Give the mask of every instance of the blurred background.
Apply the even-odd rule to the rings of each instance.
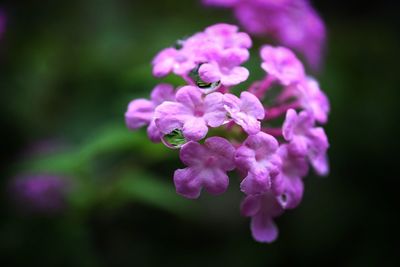
[[[182,166],[178,159],[178,153],[147,141],[145,130],[130,132],[125,128],[123,114],[129,101],[138,97],[147,97],[150,91],[159,81],[152,77],[150,61],[158,51],[179,39],[218,22],[236,22],[229,10],[204,8],[198,1],[87,0],[51,1],[8,0],[0,2],[1,13],[6,16],[6,26],[0,40],[0,85],[1,91],[0,130],[0,266],[320,266],[395,266],[398,261],[398,177],[395,166],[399,164],[399,135],[398,102],[400,98],[398,70],[400,41],[398,9],[391,1],[312,1],[326,23],[329,35],[324,68],[316,76],[331,100],[332,110],[326,129],[331,143],[330,151],[331,174],[326,178],[318,178],[311,173],[306,179],[306,190],[301,206],[277,219],[281,236],[271,245],[255,243],[250,235],[249,220],[239,215],[240,194],[237,179],[232,179],[229,192],[216,198],[203,193],[199,201],[191,201],[176,195],[172,181],[173,170]],[[38,185],[32,186],[21,184],[21,179],[31,176],[39,180]],[[166,78],[169,83],[180,84],[173,78]],[[255,62],[248,65],[259,70]]]

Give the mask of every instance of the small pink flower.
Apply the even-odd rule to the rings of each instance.
[[[186,144],[181,148],[180,157],[183,163],[189,167],[176,170],[174,176],[174,181],[177,193],[191,199],[199,198],[202,187],[211,194],[217,195],[225,192],[229,184],[229,180],[226,172],[235,169],[234,157],[235,149],[232,144],[225,139],[220,137],[213,137],[206,139],[204,145],[192,141]]]
[[[294,109],[288,109],[285,120],[283,124],[282,132],[285,139],[290,142],[290,149],[292,153],[301,156],[307,156],[315,170],[320,175],[327,175],[329,168],[326,154],[329,144],[325,133],[322,127],[315,127],[315,120],[312,114],[306,111],[302,111],[298,115]]]
[[[160,142],[160,132],[155,126],[153,118],[155,108],[160,104],[165,101],[172,101],[175,97],[174,93],[174,89],[171,85],[167,84],[159,84],[152,91],[150,100],[144,99],[136,99],[130,102],[127,110],[125,114],[125,120],[126,124],[129,129],[134,130],[146,125],[149,125],[148,130],[147,128],[148,135],[151,141],[156,142]]]
[[[280,205],[277,201],[275,197],[270,191],[266,193],[261,195],[250,195],[246,196],[241,205],[241,211],[242,215],[247,217],[251,217],[251,222],[250,226],[253,238],[258,242],[269,243],[273,242],[278,236],[278,229],[273,220],[276,217],[280,216],[284,211]]]
[[[246,133],[251,134],[255,134],[259,132],[261,123],[258,121],[264,119],[265,113],[263,106],[257,97],[252,94],[245,91],[240,94],[240,99],[232,94],[225,94],[224,97],[225,108],[228,113],[228,115],[234,122],[242,127]]]
[[[206,28],[204,32],[212,38],[219,44],[222,49],[237,48],[241,48],[247,51],[247,49],[251,47],[252,43],[251,39],[247,33],[242,32],[238,32],[238,28],[236,25],[232,25],[223,23],[219,23]]]
[[[278,143],[274,137],[263,132],[259,132],[258,134],[248,136],[241,146],[237,150],[235,154],[235,160],[238,168],[247,171],[247,175],[241,183],[241,190],[248,195],[262,194],[271,188],[272,179],[278,175],[281,164],[281,158],[277,155]]]
[[[172,72],[178,75],[182,75],[186,74],[196,67],[196,63],[192,59],[190,54],[183,50],[178,50],[174,48],[166,48],[158,53],[152,62],[153,66],[153,75],[156,77],[161,77],[165,76],[171,72]]]
[[[249,71],[244,67],[239,66],[248,56],[247,50],[234,49],[230,49],[219,53],[218,55],[214,56],[214,59],[208,62],[201,65],[199,69],[199,74],[202,80],[209,83],[220,81],[222,85],[229,86],[233,86],[238,84],[246,80],[249,75]]]
[[[328,118],[328,114],[330,110],[330,106],[329,101],[325,93],[321,91],[318,83],[314,78],[308,77],[296,86],[300,103],[302,107],[312,113],[316,121],[320,123],[326,123]]]
[[[263,62],[261,66],[267,73],[279,81],[283,85],[287,86],[293,83],[299,82],[303,80],[305,76],[304,68],[302,64],[292,51],[284,47],[273,47],[268,45],[264,45],[261,50],[261,55]]]
[[[223,94],[216,92],[203,96],[201,90],[193,86],[183,86],[176,94],[176,102],[167,101],[158,106],[155,111],[155,123],[159,130],[164,134],[168,134],[177,129],[182,130],[184,137],[188,140],[192,140],[196,141],[205,137],[208,131],[208,126],[213,127],[217,127],[223,124],[226,119],[226,112],[223,106]]]

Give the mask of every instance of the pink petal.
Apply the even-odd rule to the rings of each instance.
[[[217,157],[218,163],[218,167],[224,170],[225,171],[230,171],[234,169],[235,168],[235,164],[234,159],[235,149],[231,143],[227,140],[221,137],[210,137],[205,141],[205,145],[208,149],[212,156]]]
[[[321,176],[325,176],[329,174],[329,163],[328,158],[326,154],[320,156],[319,157],[313,158],[310,159],[312,165],[317,174]]]
[[[202,94],[201,90],[194,86],[184,86],[177,91],[176,96],[176,101],[189,108],[192,110],[195,110],[195,108],[202,105],[203,103]]]
[[[195,141],[203,139],[206,135],[208,131],[208,128],[204,119],[200,117],[199,118],[195,117],[191,117],[186,120],[185,121],[182,130],[184,137],[188,140],[193,140]]]
[[[167,134],[171,132],[176,129],[181,129],[185,120],[191,115],[192,111],[188,108],[180,103],[175,102],[165,101],[155,109],[154,115],[155,123],[157,127],[163,134]]]
[[[199,74],[202,81],[210,83],[216,82],[220,80],[221,79],[221,75],[218,66],[214,63],[205,63],[207,64],[202,64],[199,69]]]
[[[207,95],[206,96],[204,100],[205,112],[204,116],[203,116],[205,120],[210,127],[217,127],[222,125],[226,120],[226,112],[224,108],[223,96],[221,93],[215,92]]]
[[[242,92],[240,96],[241,102],[241,110],[250,115],[260,120],[264,118],[265,114],[265,111],[263,106],[259,99],[254,95],[251,93],[245,91],[243,92]]]
[[[294,133],[293,132],[296,126],[296,125],[298,118],[296,111],[292,109],[289,109],[286,113],[286,117],[282,127],[282,133],[285,140],[290,141],[293,137]]]
[[[157,143],[161,141],[162,134],[158,128],[157,127],[154,120],[152,120],[149,125],[147,129],[147,134],[149,138],[152,142]]]
[[[176,49],[172,48],[167,48],[159,52],[153,60],[152,65],[153,63],[153,75],[156,77],[162,77],[168,74],[173,68],[173,66],[175,62],[175,58],[178,52]]]
[[[152,120],[154,112],[154,104],[150,101],[146,99],[138,99],[131,101],[128,106],[128,109],[125,114],[125,121],[129,129],[136,129],[148,124]]]
[[[262,194],[268,191],[271,187],[271,180],[268,173],[266,172],[262,173],[264,174],[259,173],[258,176],[251,172],[249,172],[245,179],[241,182],[240,187],[241,191],[245,193],[247,195],[255,195]]]
[[[176,188],[176,192],[181,195],[188,198],[193,199],[197,198],[200,196],[201,188],[201,179],[199,179],[199,175],[200,171],[199,170],[194,168],[188,167],[188,168],[176,170],[174,174],[174,183]]]
[[[221,78],[221,83],[226,86],[231,86],[236,85],[246,80],[248,80],[247,79],[249,75],[249,71],[244,67],[235,67],[227,74],[223,74]]]
[[[228,187],[229,183],[229,179],[225,171],[222,170],[218,168],[210,169],[212,168],[205,168],[207,169],[203,169],[199,175],[199,177],[201,177],[204,186],[208,193],[209,193],[213,195],[218,195],[224,193]]]
[[[196,142],[192,141],[191,141],[182,146],[182,147],[180,151],[180,158],[183,163],[188,166],[201,166],[204,157],[207,156],[207,152],[205,148],[200,144]]]
[[[247,134],[251,135],[258,134],[256,133],[260,132],[261,124],[257,119],[241,112],[236,114],[232,117],[234,118],[236,123],[240,125]]]
[[[253,196],[249,195],[245,197],[241,204],[241,212],[242,216],[244,216],[248,217],[256,215],[259,211],[261,207],[260,198],[259,196]]]
[[[273,242],[278,236],[278,229],[272,219],[272,218],[267,215],[265,215],[261,213],[256,215],[252,217],[251,222],[251,230],[253,238],[258,242],[269,243]]]
[[[174,90],[173,86],[169,84],[158,84],[153,90],[151,93],[151,101],[156,105],[158,105],[165,101],[173,101],[175,97]]]

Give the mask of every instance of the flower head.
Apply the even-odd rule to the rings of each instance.
[[[57,176],[49,175],[34,175],[28,176],[20,176],[15,178],[10,185],[10,192],[17,203],[25,210],[29,212],[49,214],[53,214],[62,211],[66,206],[66,195],[68,188],[67,181]]]
[[[271,188],[271,181],[277,174],[278,176],[281,163],[280,157],[276,153],[278,149],[278,142],[274,137],[263,132],[259,132],[258,134],[250,135],[237,150],[235,154],[235,160],[238,167],[239,168],[247,171],[247,175],[241,183],[241,190],[248,195],[252,195],[264,193]]]
[[[199,197],[203,189],[214,196],[226,192],[229,182],[227,172],[236,169],[243,178],[239,189],[247,195],[240,206],[243,216],[251,217],[251,232],[256,241],[270,243],[277,238],[279,232],[273,220],[286,210],[296,208],[302,200],[304,189],[303,178],[307,175],[310,163],[319,175],[324,175],[328,173],[327,151],[329,144],[323,128],[316,126],[316,122],[324,123],[328,120],[329,101],[315,80],[307,76],[303,64],[289,48],[265,45],[261,47],[262,68],[268,73],[260,80],[256,80],[246,89],[240,91],[240,97],[233,94],[236,86],[249,78],[251,72],[240,65],[249,59],[252,42],[247,33],[240,32],[235,25],[219,23],[178,42],[178,47],[164,49],[153,59],[153,73],[157,78],[173,73],[182,77],[185,84],[175,93],[171,85],[159,85],[153,92],[150,100],[140,99],[131,102],[126,113],[126,121],[129,128],[134,129],[148,124],[148,134],[151,140],[163,142],[167,147],[180,149],[180,159],[187,167],[175,170],[173,178],[177,193],[192,200]],[[323,37],[323,25],[306,0],[203,0],[207,4],[234,8],[237,16],[249,31],[259,34],[267,33],[294,48],[303,52],[312,64],[319,60],[319,51]]]
[[[234,156],[235,148],[226,139],[219,137],[213,137],[206,139],[204,145],[192,141],[184,145],[180,152],[180,157],[183,163],[189,167],[176,170],[174,176],[174,181],[177,193],[189,198],[198,198],[203,187],[211,194],[220,194],[226,191],[229,183],[229,180],[226,172],[235,169]]]

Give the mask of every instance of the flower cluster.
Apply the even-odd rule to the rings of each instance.
[[[320,62],[322,49],[325,41],[326,33],[324,23],[317,13],[307,0],[206,0],[202,0],[205,5],[215,6],[219,7],[232,8],[236,17],[247,31],[252,34],[259,36],[267,36],[272,37],[285,46],[295,49],[304,55],[312,67],[317,68]]]
[[[254,239],[260,242],[271,242],[276,239],[278,232],[273,220],[286,210],[295,208],[301,201],[304,189],[303,178],[307,175],[310,164],[318,175],[324,175],[328,173],[327,151],[329,144],[323,128],[317,125],[326,123],[330,107],[328,99],[314,79],[306,75],[303,65],[291,50],[283,47],[263,46],[260,52],[262,61],[261,68],[266,72],[262,80],[255,81],[237,96],[231,90],[249,77],[249,71],[240,65],[248,59],[251,40],[246,33],[239,32],[236,26],[225,24],[217,24],[180,42],[180,47],[163,49],[153,60],[153,74],[157,77],[164,76],[172,72],[182,77],[188,83],[175,89],[172,85],[161,83],[153,89],[150,99],[136,99],[131,102],[125,114],[126,125],[132,130],[146,125],[149,138],[154,142],[162,142],[169,147],[180,149],[180,159],[186,167],[175,171],[173,178],[177,193],[187,198],[193,199],[198,198],[203,190],[214,195],[225,193],[229,183],[228,172],[236,170],[241,177],[240,189],[245,195],[241,208],[242,215],[251,217],[251,229]]]
[[[29,175],[19,176],[12,180],[9,186],[11,196],[20,207],[25,211],[30,213],[49,214],[53,214],[58,213],[65,209],[67,204],[66,197],[67,192],[69,189],[69,185],[66,180],[58,176],[45,174],[40,174],[38,175]]]
[[[0,39],[1,39],[5,30],[6,26],[6,17],[5,13],[1,7],[0,9]]]

